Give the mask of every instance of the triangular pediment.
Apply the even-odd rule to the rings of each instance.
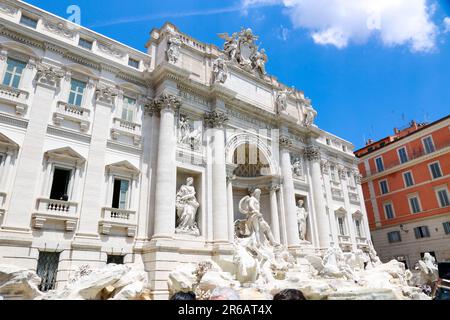
[[[135,176],[139,175],[140,172],[141,171],[128,161],[124,160],[119,162],[107,165],[106,168],[107,172],[113,172],[131,175]]]
[[[81,164],[85,162],[87,160],[77,152],[70,147],[62,147],[64,148],[60,148],[47,151],[44,155],[45,155],[46,159],[50,159],[60,161],[73,163],[77,164]]]
[[[359,210],[358,210],[354,212],[353,215],[355,217],[362,217],[362,212]]]
[[[1,133],[0,134],[0,150],[17,150],[19,149],[19,145],[11,139],[5,135]]]
[[[344,209],[346,208],[340,207],[336,210],[335,209],[335,213],[338,214],[344,215],[348,212]]]

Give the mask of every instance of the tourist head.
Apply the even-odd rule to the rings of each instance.
[[[189,185],[189,186],[193,184],[194,180],[193,177],[188,177],[186,180],[187,185]]]
[[[218,287],[213,290],[210,297],[210,300],[240,300],[240,296],[239,295],[236,291],[231,288],[225,287]]]
[[[169,299],[172,300],[196,300],[196,296],[194,292],[177,292]]]
[[[296,289],[286,289],[281,291],[274,296],[273,300],[306,300],[306,299],[301,291]]]

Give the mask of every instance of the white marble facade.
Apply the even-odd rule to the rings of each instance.
[[[309,251],[324,251],[336,243],[345,251],[360,249],[368,252],[371,241],[357,166],[352,144],[320,129],[313,123],[317,113],[303,92],[287,87],[265,71],[266,52],[256,46],[257,37],[248,28],[229,35],[222,34],[224,49],[198,41],[183,33],[170,23],[152,31],[143,53],[19,1],[2,1],[0,5],[0,184],[0,263],[14,264],[36,269],[40,251],[60,252],[56,285],[66,282],[75,267],[87,264],[98,267],[106,264],[108,255],[124,255],[124,263],[141,262],[145,264],[154,298],[167,298],[167,274],[182,262],[199,262],[205,258],[231,255],[236,220],[243,218],[238,208],[239,200],[257,188],[261,190],[261,211],[272,230],[275,241],[285,244],[297,258]],[[66,175],[65,198],[54,199],[55,176],[63,170]],[[297,205],[300,199],[307,213],[305,241],[300,239]],[[4,80],[9,70],[17,73],[18,83]],[[20,23],[22,15],[37,22],[34,26]],[[15,67],[10,61],[23,63]]]

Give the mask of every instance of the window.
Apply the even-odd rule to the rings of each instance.
[[[422,226],[414,228],[415,235],[416,239],[418,239],[430,237],[430,235],[429,230],[427,226]]]
[[[385,215],[387,219],[394,219],[394,217],[395,217],[392,203],[387,203],[383,205],[385,206],[384,207]]]
[[[53,179],[50,196],[50,199],[68,201],[68,190],[71,174],[71,170],[67,169],[57,168],[54,169]]]
[[[379,157],[375,159],[377,170],[379,172],[385,171],[384,170],[384,166],[383,162],[382,157]]]
[[[27,16],[26,15],[22,15],[20,21],[21,24],[25,25],[34,29],[37,27],[38,20]]]
[[[434,152],[435,150],[434,144],[431,136],[427,136],[429,137],[426,137],[422,140],[423,142],[424,147],[426,154]]]
[[[37,275],[41,278],[41,282],[38,288],[44,292],[51,290],[55,288],[60,252],[39,252],[38,262],[37,267],[37,272],[36,270]]]
[[[410,186],[414,185],[414,183],[412,173],[413,172],[409,171],[404,173],[403,172],[404,184],[405,182],[405,187],[410,187]]]
[[[410,208],[412,213],[419,213],[421,210],[420,204],[419,202],[419,198],[417,196],[413,196],[409,198],[409,200]]]
[[[335,182],[337,182],[336,168],[334,165],[331,165],[330,168],[330,172],[331,180]]]
[[[437,162],[429,164],[429,166],[432,178],[435,179],[442,177],[442,172],[440,167],[439,162]]]
[[[368,150],[368,152],[370,152],[374,150],[374,148],[373,147],[369,147]]]
[[[347,152],[347,148],[344,144],[342,147],[343,152]]]
[[[136,100],[128,97],[124,97],[124,99],[122,109],[122,119],[127,121],[132,122],[134,121],[134,114],[135,110]]]
[[[446,207],[450,205],[450,203],[448,193],[446,188],[442,188],[437,190],[437,196],[440,207]]]
[[[107,255],[107,264],[124,264],[124,256],[122,255]]]
[[[329,145],[331,145],[331,142],[329,138],[326,139],[326,144]]]
[[[346,234],[345,231],[345,224],[344,217],[338,217],[338,221],[339,233],[340,235],[344,235]]]
[[[7,66],[3,81],[3,85],[9,86],[14,88],[18,88],[23,71],[26,67],[26,63],[11,58],[7,58]]]
[[[406,152],[406,147],[405,147],[398,149],[398,153],[399,159],[401,164],[406,163],[408,161],[407,150]]]
[[[73,105],[80,106],[81,106],[83,97],[83,94],[86,87],[86,83],[72,78],[71,82],[71,86],[68,103]]]
[[[355,176],[349,171],[347,171],[347,177],[349,182],[349,186],[352,187],[356,187]]]
[[[83,48],[90,50],[92,49],[93,43],[92,41],[86,39],[80,38],[79,41],[78,45]]]
[[[387,180],[384,180],[380,181],[380,189],[382,194],[387,194],[389,191],[388,187]]]
[[[392,231],[394,232],[390,232],[386,235],[388,235],[388,239],[389,243],[401,242],[401,236],[400,231]]]
[[[131,58],[129,58],[128,65],[134,68],[138,69],[139,67],[139,61]]]
[[[360,218],[355,220],[355,224],[357,235],[357,237],[362,238],[361,222]]]
[[[444,222],[443,225],[444,231],[446,235],[449,235],[450,233],[450,221],[446,222]]]
[[[120,179],[115,179],[114,181],[113,194],[112,204],[112,208],[123,209],[128,209],[128,201],[129,187],[130,183],[128,180]]]

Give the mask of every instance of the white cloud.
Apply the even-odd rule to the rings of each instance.
[[[450,32],[450,17],[446,17],[445,19],[444,17],[444,28],[445,26],[444,32],[446,33]]]
[[[408,45],[412,51],[428,52],[434,49],[438,30],[431,17],[436,9],[435,0],[243,0],[244,9],[260,4],[268,5],[280,4],[287,8],[286,13],[289,15],[294,28],[301,28],[309,30],[311,37],[317,44],[326,45],[332,45],[342,49],[352,43],[363,43],[373,36],[377,36],[386,46]]]

